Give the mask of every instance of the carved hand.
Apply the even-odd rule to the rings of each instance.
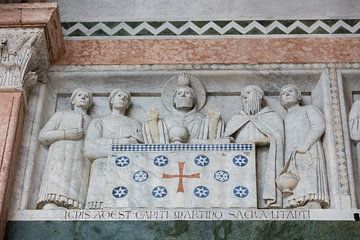
[[[77,128],[75,129],[65,130],[65,139],[68,140],[78,140],[82,138],[83,138],[84,134],[84,132],[82,128]]]
[[[269,137],[266,137],[262,138],[257,138],[253,140],[257,145],[268,145],[270,143],[270,139]]]
[[[312,144],[305,143],[295,148],[295,151],[299,153],[303,153],[302,154],[306,152],[310,149],[311,145]]]
[[[215,111],[211,110],[209,110],[208,113],[209,118],[212,119],[219,120],[220,118],[220,112]]]

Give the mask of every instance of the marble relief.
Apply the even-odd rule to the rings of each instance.
[[[300,106],[301,96],[300,90],[296,86],[290,85],[284,86],[280,92],[280,99],[275,100],[287,115],[281,115],[273,106],[258,85],[249,85],[241,88],[241,100],[238,104],[239,114],[234,110],[233,116],[226,123],[221,116],[221,112],[212,110],[203,113],[202,109],[206,104],[206,89],[199,79],[187,74],[179,74],[171,78],[165,83],[161,96],[161,101],[165,111],[154,108],[149,108],[145,119],[136,119],[127,115],[132,102],[129,91],[125,89],[116,89],[111,92],[108,101],[110,113],[93,119],[89,124],[90,119],[88,115],[86,126],[79,124],[78,120],[72,117],[73,111],[68,113],[66,124],[79,126],[76,131],[68,127],[56,128],[56,134],[47,136],[46,132],[50,124],[58,126],[63,120],[60,116],[65,113],[56,112],[40,133],[40,141],[50,146],[47,163],[39,197],[38,208],[51,209],[60,207],[67,208],[77,208],[100,209],[104,208],[104,200],[109,198],[105,190],[110,182],[114,184],[116,179],[109,179],[108,173],[111,162],[111,146],[142,144],[158,144],[155,146],[176,144],[196,144],[200,146],[220,144],[225,148],[228,144],[251,143],[256,144],[256,179],[248,178],[251,186],[255,186],[257,199],[255,205],[259,208],[328,208],[330,204],[326,171],[326,162],[321,141],[325,128],[324,118],[320,110],[313,105]],[[75,162],[80,157],[86,164],[81,171],[77,168],[66,169],[59,167],[55,171],[51,164],[58,165],[65,160],[59,159],[60,153],[71,156],[68,161]],[[62,141],[69,141],[79,143],[76,148],[66,151],[54,152],[53,148]],[[83,173],[79,180],[65,179],[68,174],[72,175],[74,171]],[[64,180],[56,182],[56,186],[49,186],[53,179],[60,179],[55,175],[62,172]],[[67,188],[76,192],[80,196],[74,196],[62,190]],[[71,100],[75,107],[77,103],[72,96]],[[146,153],[142,153],[142,157],[146,159]]]
[[[107,171],[107,163],[108,155],[110,150],[111,144],[134,144],[143,143],[142,129],[141,124],[138,120],[126,116],[127,111],[131,105],[131,97],[129,92],[124,89],[115,89],[110,93],[109,100],[109,106],[111,113],[92,120],[89,126],[85,141],[85,154],[91,162],[91,170],[87,195],[87,208],[100,208],[103,202],[104,194],[103,192],[105,184]]]
[[[247,142],[254,142],[257,146],[257,174],[259,181],[259,195],[260,197],[259,206],[263,208],[282,207],[281,195],[278,191],[274,180],[279,173],[283,164],[283,157],[284,131],[282,120],[278,114],[267,106],[264,99],[265,97],[263,90],[259,87],[255,85],[248,85],[242,89],[241,95],[242,97],[242,109],[239,115],[234,115],[226,125],[225,136],[232,138],[234,142],[240,143]]]
[[[37,209],[56,209],[61,208],[80,209],[84,207],[90,169],[90,161],[84,156],[83,148],[85,135],[90,122],[90,117],[86,114],[92,105],[92,95],[88,90],[82,89],[76,89],[72,94],[70,100],[73,111],[64,111],[56,112],[40,131],[39,138],[42,144],[49,146],[48,154],[40,189],[39,197],[37,203]]]

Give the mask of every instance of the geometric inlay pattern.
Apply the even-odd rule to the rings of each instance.
[[[295,19],[293,20],[243,20],[201,21],[162,21],[152,22],[148,21],[138,22],[129,22],[125,21],[119,22],[66,22],[62,23],[63,33],[65,37],[122,37],[126,38],[139,36],[143,37],[182,36],[195,36],[204,35],[202,36],[217,35],[229,36],[236,35],[293,35],[297,34],[301,35],[308,34],[360,34],[360,19],[311,19],[303,20]]]

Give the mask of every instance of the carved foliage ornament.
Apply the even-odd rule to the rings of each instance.
[[[0,87],[5,88],[24,88],[26,90],[36,84],[37,78],[36,74],[34,72],[30,72],[26,73],[28,68],[29,62],[32,56],[32,48],[35,42],[38,38],[37,34],[31,33],[12,33],[14,32],[0,35]]]

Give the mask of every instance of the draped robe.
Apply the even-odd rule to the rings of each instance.
[[[83,151],[84,139],[75,140],[65,139],[65,130],[83,128],[85,133],[91,119],[88,115],[72,111],[66,112],[56,112],[41,130],[39,136],[40,141],[45,145],[50,145],[41,185],[37,204],[37,208],[41,208],[48,203],[53,203],[59,206],[74,209],[80,209],[84,207],[85,200],[90,168],[90,162],[85,157]]]
[[[244,113],[233,116],[228,123],[225,130],[225,137],[233,137],[237,143],[242,143],[253,142],[257,139],[265,138],[269,138],[269,144],[266,146],[257,146],[257,168],[258,190],[258,205],[260,208],[281,207],[282,203],[281,194],[277,189],[275,181],[283,166],[283,156],[284,132],[283,123],[279,115],[268,107],[265,107],[257,113],[253,115],[248,115]]]
[[[87,196],[87,204],[86,208],[95,209],[101,209],[104,198],[104,188],[106,184],[108,157],[112,144],[127,144],[142,143],[143,141],[140,122],[132,118],[126,116],[109,114],[95,119],[90,123],[85,141],[85,151],[86,155],[91,161],[91,169],[89,185]]]

